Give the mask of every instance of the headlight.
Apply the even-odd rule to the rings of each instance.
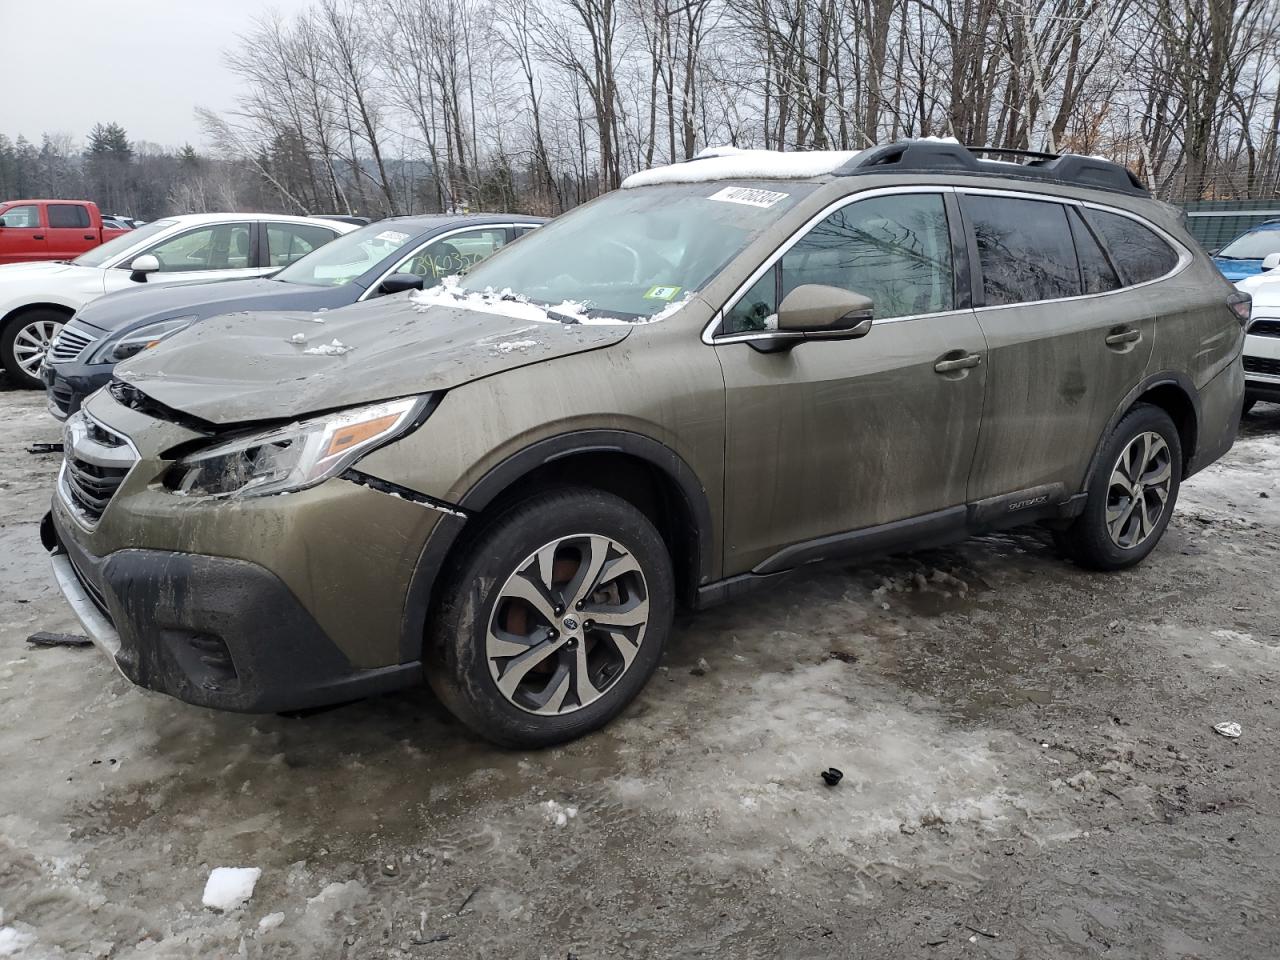
[[[144,350],[154,346],[163,339],[187,327],[198,319],[194,314],[165,320],[149,324],[127,333],[119,339],[108,339],[94,354],[89,360],[93,363],[117,363],[134,356]]]
[[[323,416],[216,445],[183,458],[167,471],[162,482],[175,494],[210,497],[246,497],[291,492],[308,488],[342,472],[365,453],[403,434],[418,421],[430,398],[417,397],[385,402]]]

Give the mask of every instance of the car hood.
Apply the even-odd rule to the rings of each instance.
[[[55,261],[19,263],[0,265],[0,286],[16,282],[31,281],[57,284],[71,281],[96,280],[100,283],[104,283],[104,272],[101,268],[83,266]]]
[[[1248,259],[1214,258],[1214,263],[1227,279],[1234,282],[1248,277],[1257,275],[1262,272],[1262,259]]]
[[[632,331],[629,324],[585,325],[533,320],[523,317],[463,306],[415,304],[404,294],[322,313],[300,311],[243,313],[220,316],[187,329],[116,367],[115,375],[167,407],[218,425],[293,418],[346,406],[447,389],[509,369],[619,343]]]
[[[259,278],[226,281],[147,286],[143,285],[109,294],[87,305],[78,312],[76,321],[106,333],[137,325],[184,316],[195,316],[201,319],[225,313],[269,308],[309,310],[324,306],[338,306],[353,301],[363,290],[358,287],[310,287]]]

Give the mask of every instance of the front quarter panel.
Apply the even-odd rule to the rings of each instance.
[[[460,503],[477,483],[500,464],[537,442],[582,431],[605,429],[639,434],[674,452],[690,467],[705,495],[713,530],[703,532],[713,559],[711,577],[719,576],[725,416],[723,380],[716,353],[699,342],[699,332],[712,315],[711,307],[696,298],[676,316],[649,325],[637,325],[629,337],[608,347],[509,370],[450,390],[425,424],[410,436],[361,460],[359,470],[451,503]]]

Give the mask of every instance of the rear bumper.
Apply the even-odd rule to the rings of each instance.
[[[282,581],[265,568],[247,561],[162,550],[124,549],[99,558],[88,554],[60,529],[56,513],[47,515],[40,530],[61,590],[92,640],[133,683],[196,705],[239,712],[260,713],[300,709],[350,700],[415,684],[423,676],[420,661],[366,669],[354,667]]]
[[[1238,433],[1245,391],[1245,374],[1241,363],[1238,359],[1230,364],[1200,390],[1198,437],[1195,454],[1188,466],[1186,476],[1191,476],[1216,461],[1231,449]]]

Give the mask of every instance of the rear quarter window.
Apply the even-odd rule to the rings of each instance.
[[[1112,261],[1120,272],[1125,285],[1132,285],[1156,279],[1170,273],[1177,265],[1180,255],[1151,229],[1128,217],[1086,207],[1084,213],[1090,224],[1106,245]]]

